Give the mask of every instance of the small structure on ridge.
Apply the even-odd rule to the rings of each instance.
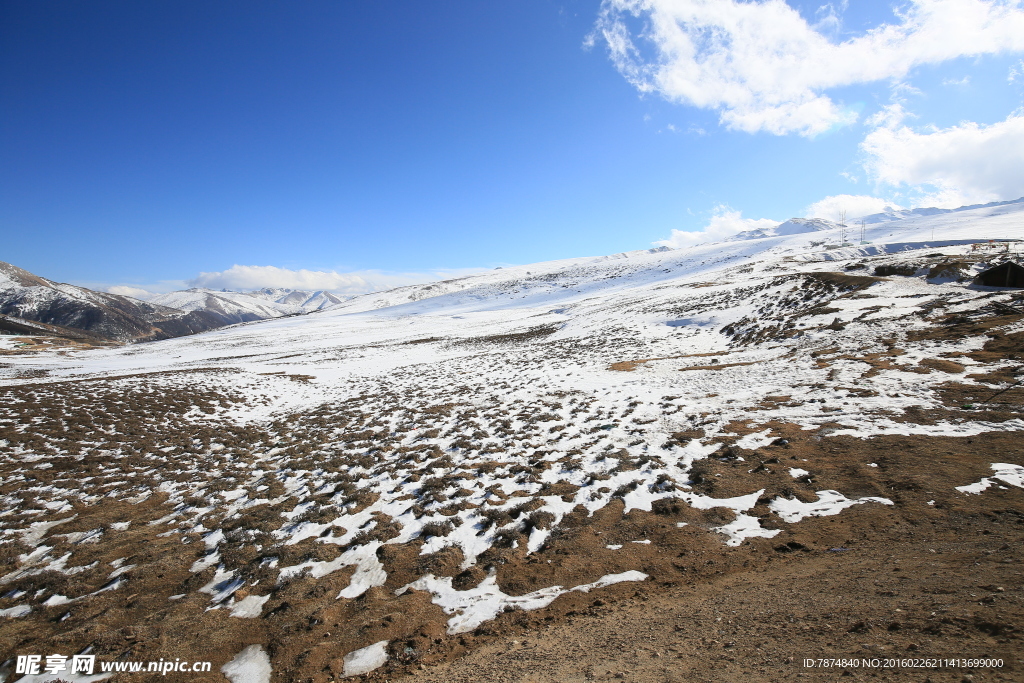
[[[991,267],[978,274],[974,281],[977,284],[986,286],[997,287],[1024,288],[1024,267],[1013,261],[1006,261],[1002,263]]]

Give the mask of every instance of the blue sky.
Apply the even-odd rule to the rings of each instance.
[[[0,258],[49,278],[105,288],[115,285],[155,291],[186,286],[318,286],[351,292],[498,265],[642,249],[660,241],[674,246],[793,216],[874,212],[883,206],[956,205],[1024,196],[1024,8],[1018,0],[922,0],[905,4],[736,3],[731,0],[550,0],[305,2],[86,2],[6,0],[0,14]]]

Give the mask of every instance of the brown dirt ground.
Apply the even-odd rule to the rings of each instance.
[[[1022,541],[1024,537],[1024,491],[993,487],[977,496],[953,489],[988,475],[990,462],[1024,463],[1024,443],[1012,431],[965,438],[883,437],[865,440],[821,436],[780,423],[772,426],[792,442],[755,451],[735,450],[745,461],[715,461],[704,490],[720,498],[765,487],[766,497],[780,493],[814,501],[814,491],[835,488],[849,497],[885,496],[895,505],[861,504],[830,517],[807,518],[795,525],[772,521],[763,502],[751,511],[783,531],[773,539],[752,539],[733,549],[707,528],[729,522],[732,512],[660,504],[650,513],[609,506],[591,517],[572,515],[544,550],[531,556],[507,547],[480,561],[497,565],[500,587],[515,595],[558,583],[577,586],[609,573],[639,569],[651,575],[643,584],[620,584],[591,594],[569,593],[544,610],[506,613],[466,635],[445,635],[445,615],[421,592],[395,597],[393,590],[416,576],[417,565],[430,561],[435,572],[452,575],[459,558],[419,557],[419,541],[381,553],[389,574],[388,584],[355,600],[334,600],[352,570],[280,585],[260,619],[232,619],[225,610],[207,611],[208,597],[192,592],[184,600],[168,601],[168,596],[193,590],[210,578],[187,571],[195,555],[183,551],[178,537],[159,538],[143,523],[165,511],[156,497],[139,506],[115,505],[79,509],[80,517],[52,531],[65,534],[128,518],[136,522],[103,551],[145,569],[132,573],[131,592],[109,591],[77,606],[46,608],[29,617],[0,624],[0,648],[7,652],[75,650],[89,643],[107,655],[146,660],[169,656],[224,663],[247,644],[262,643],[272,655],[276,681],[326,681],[338,678],[345,652],[379,640],[391,640],[392,661],[367,679],[442,681],[560,681],[618,679],[638,681],[773,681],[802,676],[817,680],[959,680],[969,672],[978,680],[1024,680]],[[802,658],[883,656],[1003,657],[1003,670],[860,670],[819,672],[801,667]],[[794,481],[785,470],[797,464],[813,472],[810,481]],[[476,584],[484,574],[476,569],[457,576],[464,588]],[[759,460],[767,464],[757,473],[747,471]],[[624,543],[622,551],[607,550],[608,543]],[[218,674],[189,680],[224,680]],[[149,681],[144,674],[122,678]],[[651,545],[628,543],[647,538]]]
[[[1019,638],[1024,618],[1024,577],[1021,554],[1024,526],[1024,501],[1019,489],[991,490],[976,496],[953,491],[952,484],[985,475],[988,459],[1022,463],[1021,441],[1012,434],[959,439],[895,438],[846,443],[826,451],[833,465],[831,476],[842,476],[843,461],[878,461],[877,476],[865,477],[859,496],[886,490],[896,506],[858,505],[834,517],[810,518],[784,529],[775,539],[752,539],[739,548],[706,548],[676,578],[663,571],[641,586],[621,586],[563,607],[564,618],[548,624],[540,613],[521,614],[505,628],[495,627],[492,640],[462,659],[419,671],[399,680],[430,682],[507,681],[511,683],[604,680],[647,682],[688,681],[869,680],[903,681],[1024,680],[1024,649]],[[840,667],[826,670],[803,667],[803,658],[1003,658],[1002,669],[947,667],[937,669]],[[675,550],[661,545],[653,553],[673,554]]]
[[[75,566],[97,561],[97,568],[77,575],[32,577],[23,588],[78,596],[101,587],[115,558],[135,565],[125,586],[69,605],[36,608],[27,618],[0,620],[0,661],[16,653],[76,652],[89,645],[104,656],[136,660],[175,658],[214,661],[213,675],[187,677],[188,681],[224,681],[217,669],[248,644],[263,644],[273,660],[274,682],[338,680],[346,652],[388,639],[391,661],[365,680],[554,682],[591,680],[666,681],[890,680],[895,681],[1024,680],[1024,565],[1024,490],[994,486],[977,496],[954,490],[991,474],[991,462],[1024,463],[1024,443],[1018,431],[991,432],[969,437],[888,436],[859,439],[777,423],[767,425],[790,442],[753,451],[734,448],[708,460],[697,491],[720,498],[766,490],[752,514],[780,532],[774,539],[750,539],[734,549],[709,529],[729,522],[734,514],[721,508],[703,511],[661,500],[652,511],[624,513],[621,501],[593,515],[570,514],[540,552],[527,556],[514,537],[480,557],[479,567],[460,573],[458,552],[419,556],[422,541],[386,546],[379,556],[388,572],[388,583],[354,600],[334,599],[351,575],[351,567],[315,580],[304,576],[275,586],[260,619],[233,619],[225,609],[209,610],[209,597],[195,592],[214,572],[190,573],[200,542],[182,546],[180,535],[157,536],[171,527],[146,525],[170,511],[162,496],[137,504],[76,505],[77,518],[49,531],[46,544],[62,543],[59,534],[103,528],[106,540],[97,546],[75,546]],[[588,594],[570,593],[540,611],[506,613],[466,635],[445,634],[447,616],[421,591],[398,596],[393,591],[427,571],[452,577],[462,590],[480,582],[488,565],[496,567],[499,587],[516,595],[551,585],[580,585],[610,573],[639,570],[651,575],[644,583],[620,584]],[[954,366],[930,362],[921,371],[946,373],[942,408],[907,412],[904,421],[924,424],[966,417],[998,423],[1021,418],[1024,388],[1016,387],[993,398],[995,387],[958,384]],[[766,503],[779,494],[811,502],[822,489],[836,489],[848,497],[881,496],[895,504],[864,503],[834,515],[787,524],[771,513]],[[1003,668],[804,668],[803,658],[1002,658]],[[942,335],[991,334],[985,349],[968,355],[987,362],[1023,357],[1024,335],[994,334],[989,325],[964,321],[939,330]],[[55,477],[96,475],[99,455],[33,474],[41,484]],[[1003,384],[1021,376],[1013,367],[975,378]],[[114,681],[186,680],[137,674]],[[41,420],[49,409],[66,416],[70,404],[39,407]],[[0,573],[16,567],[16,556],[0,556]],[[810,470],[811,476],[795,480],[787,473],[790,466]],[[11,479],[0,493],[32,492]],[[73,441],[73,423],[52,434]],[[239,445],[269,436],[237,434]],[[115,532],[109,524],[131,520],[129,529]],[[261,593],[274,577],[259,577]],[[18,602],[0,597],[0,610]]]

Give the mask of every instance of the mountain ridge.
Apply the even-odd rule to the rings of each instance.
[[[878,244],[900,235],[895,244],[928,243],[937,225],[947,238],[955,234],[960,243],[976,237],[969,225],[977,217],[1015,214],[1024,207],[1024,199],[948,209],[917,209],[867,223],[864,244],[844,244],[841,225],[817,218],[793,218],[772,228],[745,231],[724,240],[680,249],[661,247],[593,257],[580,257],[497,269],[481,274],[402,287],[345,298],[324,290],[312,291],[270,288],[241,292],[195,288],[158,295],[147,302],[52,281],[0,261],[0,313],[23,319],[81,329],[124,342],[157,340],[192,334],[240,323],[249,323],[316,311],[344,313],[383,309],[465,293],[472,300],[489,297],[492,290],[505,291],[521,289],[525,298],[559,281],[562,289],[572,289],[581,276],[563,276],[567,272],[633,271],[643,263],[675,262],[678,256],[690,254],[708,267],[750,257],[767,249],[805,259],[801,254],[819,248],[859,249],[865,254],[878,252]],[[622,275],[607,275],[587,285],[615,286]],[[949,224],[951,213],[958,217]],[[661,277],[655,269],[650,276]]]
[[[6,262],[0,262],[0,314],[25,321],[81,330],[91,335],[124,343],[156,340],[188,335],[223,326],[225,322],[204,311],[185,312],[176,309],[115,294],[100,292],[70,284],[54,282]]]

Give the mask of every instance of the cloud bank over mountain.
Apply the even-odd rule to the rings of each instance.
[[[882,212],[887,208],[903,208],[880,198],[868,195],[858,195],[842,194],[827,197],[814,203],[807,207],[805,215],[808,218],[822,218],[836,222],[840,221],[845,216],[846,220],[854,220],[869,215]]]
[[[373,285],[361,275],[353,273],[341,273],[334,271],[316,271],[305,269],[294,270],[272,266],[236,265],[225,270],[213,272],[203,272],[189,281],[189,286],[213,289],[246,290],[267,287],[297,289],[324,290],[354,294],[373,290]]]
[[[1011,115],[1005,120],[987,126],[968,121],[943,129],[931,127],[918,131],[904,125],[879,127],[867,134],[860,147],[868,156],[864,165],[870,177],[881,186],[917,191],[916,204],[953,208],[961,205],[1014,199],[1024,191],[1024,115]]]
[[[236,264],[222,271],[202,272],[192,279],[129,284],[101,285],[89,283],[90,287],[111,293],[147,300],[159,295],[189,288],[236,291],[250,291],[259,289],[325,291],[344,296],[354,296],[409,285],[462,277],[489,270],[485,268],[439,269],[421,272],[396,273],[374,270],[343,272],[331,270],[292,269],[275,266],[245,265]]]
[[[707,226],[701,231],[685,231],[673,229],[669,238],[654,242],[655,245],[673,248],[680,248],[705,243],[721,241],[743,232],[773,228],[782,222],[770,219],[755,219],[743,218],[741,212],[724,205],[720,205],[715,208]]]

